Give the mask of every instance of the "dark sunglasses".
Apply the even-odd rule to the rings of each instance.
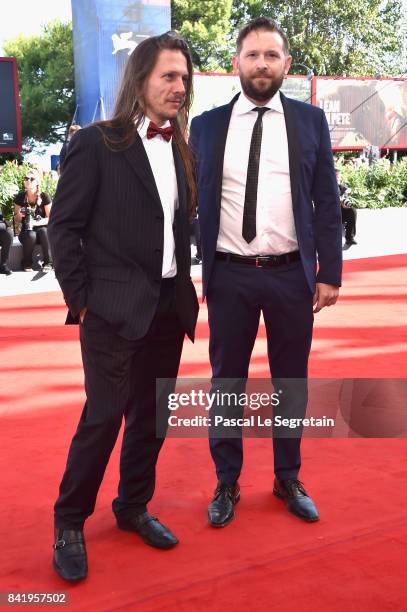
[[[36,180],[36,178],[34,177],[30,177],[26,176],[25,178],[24,176],[24,181],[31,181],[31,182]]]

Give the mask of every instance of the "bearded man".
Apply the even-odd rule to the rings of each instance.
[[[305,383],[288,390],[292,397],[285,407],[297,417],[303,417],[306,407],[306,380],[313,325],[313,314],[336,302],[341,281],[341,216],[328,125],[322,110],[311,105],[287,98],[279,91],[292,62],[286,35],[276,22],[267,18],[257,18],[239,32],[234,67],[239,73],[242,90],[229,104],[204,113],[191,121],[190,142],[196,158],[199,215],[203,258],[203,288],[207,298],[210,332],[210,355],[213,377],[213,389],[231,392],[243,389],[262,311],[267,334],[269,364],[274,382],[294,379]],[[218,483],[208,510],[210,524],[215,527],[226,526],[234,518],[234,506],[240,498],[239,479],[243,458],[242,436],[227,437],[212,431],[210,449],[215,465]],[[288,509],[298,517],[307,521],[318,521],[318,511],[299,480],[301,431],[296,436],[273,436],[275,479],[273,493],[286,502]],[[229,411],[235,417],[241,416],[242,410],[237,404]],[[223,408],[215,404],[214,416]]]

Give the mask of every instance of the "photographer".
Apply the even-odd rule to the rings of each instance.
[[[349,202],[347,195],[348,190],[346,186],[341,183],[341,176],[340,171],[336,170],[336,175],[338,186],[340,202],[341,206],[342,222],[345,232],[345,246],[349,247],[358,243],[354,239],[356,233],[356,218],[357,216],[356,209],[352,208]]]
[[[3,215],[0,210],[0,253],[1,257],[0,262],[0,274],[9,275],[12,273],[8,265],[8,259],[10,250],[13,240],[13,231],[8,222],[4,219]]]
[[[22,267],[24,271],[32,271],[32,259],[34,248],[36,244],[41,244],[44,258],[42,268],[45,272],[52,269],[51,254],[47,233],[47,227],[51,204],[51,197],[45,192],[40,192],[40,179],[38,171],[33,169],[28,171],[24,179],[25,191],[18,193],[15,199],[15,220],[22,225],[19,239],[23,247],[23,256]]]

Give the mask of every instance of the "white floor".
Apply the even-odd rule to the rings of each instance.
[[[343,252],[344,260],[364,258],[394,254],[407,253],[407,208],[388,208],[374,211],[370,210],[358,210],[356,244]],[[0,296],[15,295],[21,294],[54,291],[60,289],[53,272],[46,273],[38,272],[15,272],[9,276],[0,275]],[[200,278],[201,270],[201,265],[193,265],[192,270],[192,278]],[[195,254],[196,249],[192,246],[191,253]]]

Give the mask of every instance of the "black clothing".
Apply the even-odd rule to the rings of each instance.
[[[78,315],[85,306],[108,323],[114,325],[119,335],[131,340],[143,337],[148,332],[159,301],[162,272],[164,214],[152,171],[141,139],[138,135],[130,148],[115,153],[105,145],[102,134],[98,128],[91,126],[79,131],[72,140],[64,169],[64,176],[60,178],[54,200],[48,231],[53,252],[55,269],[70,312],[67,322],[78,322]],[[177,268],[176,285],[176,309],[186,334],[193,340],[198,308],[196,293],[190,277],[190,250],[186,184],[180,154],[173,143],[174,161],[178,184],[178,197],[182,204],[175,213],[174,230]]]
[[[59,155],[60,171],[62,171],[63,165],[67,155],[69,145],[69,141],[66,140],[63,144]]]
[[[45,192],[40,192],[40,204],[30,204],[24,191],[19,192],[15,198],[15,204],[21,207],[29,206],[34,209],[34,215],[37,216],[37,215],[46,219],[45,206],[51,204],[51,199],[49,195]],[[27,218],[23,218],[22,223],[22,231],[28,230],[27,223]]]
[[[256,236],[256,220],[257,198],[258,178],[262,137],[262,116],[270,109],[267,107],[257,107],[252,110],[257,112],[258,116],[254,125],[251,138],[245,191],[244,210],[243,214],[242,235],[247,243],[252,242]]]
[[[196,258],[200,260],[201,262],[202,258],[201,240],[200,231],[199,220],[198,218],[194,218],[191,223],[191,238],[193,238],[195,242],[196,250]]]
[[[346,243],[350,243],[353,241],[356,234],[356,222],[357,214],[356,209],[351,207],[348,200],[346,196],[346,192],[347,190],[346,186],[342,184],[338,184],[339,195],[340,199],[341,206],[342,224],[344,226],[345,234],[345,239]]]
[[[27,217],[22,219],[22,228],[18,238],[23,247],[23,253],[22,268],[30,268],[32,265],[32,257],[34,248],[36,244],[41,244],[43,253],[43,262],[45,266],[52,262],[52,256],[48,236],[47,226],[40,226],[29,229]],[[46,219],[45,206],[51,204],[51,197],[45,192],[41,192],[40,197],[40,204],[29,204],[25,191],[18,193],[15,199],[15,204],[22,207],[29,206],[34,209],[34,215]]]
[[[193,339],[198,310],[198,301],[190,276],[190,255],[186,181],[181,158],[174,143],[173,150],[178,189],[178,209],[175,214],[174,231],[177,273],[173,279],[161,279],[164,241],[164,215],[153,173],[141,139],[137,133],[134,143],[127,150],[113,151],[107,147],[99,128],[91,126],[79,131],[72,140],[57,189],[49,222],[49,234],[54,257],[55,271],[69,309],[67,323],[78,321],[81,310],[87,308],[84,321],[79,325],[87,400],[70,449],[65,473],[55,507],[55,524],[61,529],[80,529],[93,510],[98,490],[124,416],[125,426],[121,453],[119,490],[112,506],[116,516],[124,517],[142,513],[153,494],[155,482],[155,466],[165,433],[161,438],[156,436],[156,378],[176,378],[185,332]],[[165,397],[157,409],[166,424],[168,410]],[[107,134],[113,138],[118,135],[112,130]]]
[[[33,262],[32,260],[34,248],[36,244],[41,244],[43,255],[43,265],[49,265],[52,261],[52,256],[47,233],[47,227],[44,226],[24,231],[19,234],[19,240],[23,247],[23,251],[22,268],[31,268]]]
[[[356,209],[352,208],[347,208],[341,207],[342,219],[342,224],[344,225],[345,233],[345,240],[348,244],[353,241],[356,234],[356,225],[357,213]]]
[[[13,231],[8,222],[4,218],[0,212],[0,265],[7,265],[8,261],[10,249],[13,241]]]
[[[113,510],[117,517],[126,517],[144,512],[154,492],[156,461],[165,438],[156,436],[156,378],[176,379],[182,350],[184,334],[174,308],[174,283],[170,278],[161,284],[161,296],[155,317],[147,334],[142,339],[128,340],[119,335],[114,327],[90,311],[86,313],[84,321],[80,326],[80,334],[87,400],[69,451],[66,470],[60,488],[60,494],[55,505],[55,526],[62,529],[82,529],[86,519],[94,510],[97,494],[111,453],[115,444],[124,416],[125,424],[120,460],[120,479],[117,496],[113,503]],[[159,406],[160,420],[168,420],[168,409],[165,401]]]

